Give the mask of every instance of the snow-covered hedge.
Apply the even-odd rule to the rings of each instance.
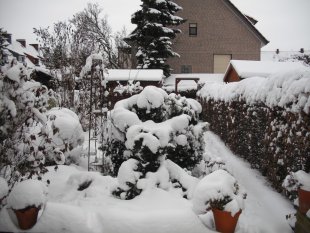
[[[273,184],[278,190],[282,190],[282,182],[289,172],[299,170],[310,171],[310,135],[309,131],[310,113],[310,70],[306,68],[300,70],[284,73],[278,73],[266,78],[255,77],[246,79],[239,82],[224,84],[208,84],[203,87],[199,94],[203,108],[203,114],[204,120],[210,122],[210,128],[222,138],[232,151],[251,162],[252,167],[260,169],[263,175],[266,175]]]
[[[227,83],[229,84],[221,83],[209,83],[202,88],[197,95],[206,100],[211,100],[228,102],[244,100],[248,105],[263,104],[271,108],[279,107],[291,112],[300,112],[302,111],[309,115],[310,111],[310,69],[305,67],[305,68],[283,73],[284,72],[276,73],[267,78],[261,77],[254,77],[245,79],[239,82]]]
[[[155,172],[160,168],[162,163],[165,159],[169,159],[183,168],[190,170],[201,160],[204,147],[204,143],[202,135],[208,128],[208,123],[198,122],[201,111],[201,106],[197,101],[178,96],[174,94],[169,95],[161,89],[153,86],[148,86],[139,94],[118,102],[112,111],[108,113],[109,119],[108,134],[106,139],[107,143],[103,149],[106,151],[106,155],[110,157],[114,165],[113,170],[116,176],[119,172],[119,168],[123,162],[131,158],[137,160],[138,164],[132,163],[131,170],[139,169],[143,178],[147,172]]]

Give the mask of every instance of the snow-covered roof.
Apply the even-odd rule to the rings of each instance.
[[[7,49],[12,51],[20,55],[25,55],[24,52],[25,54],[25,49],[20,43],[16,41],[12,41],[12,43],[7,46]]]
[[[236,13],[237,16],[246,24],[248,29],[261,41],[261,47],[268,44],[269,42],[260,32],[254,25],[253,23],[255,19],[251,18],[253,19],[251,21],[250,17],[243,14],[230,0],[225,0],[222,2],[226,3],[227,6]]]
[[[35,58],[39,58],[40,56],[39,52],[31,45],[27,45],[25,48],[20,42],[16,41],[12,41],[12,43],[10,44],[8,44],[7,49],[12,51],[20,55],[24,55],[27,54]]]
[[[109,68],[107,78],[106,76],[107,81],[126,81],[130,80],[145,81],[160,81],[163,79],[164,75],[163,76],[163,71],[159,69],[110,69]]]
[[[229,67],[231,65],[242,79],[252,77],[258,76],[261,77],[266,77],[272,74],[279,72],[285,72],[305,67],[301,62],[283,62],[263,61],[259,61],[237,60],[232,60],[231,59]],[[227,72],[229,69],[228,67]]]
[[[164,80],[164,83],[163,88],[168,91],[173,91],[175,88],[175,82],[176,78],[199,78],[199,82],[197,83],[213,82],[223,82],[223,78],[224,74],[201,73],[200,73],[188,73],[184,74],[173,74]],[[189,90],[196,90],[197,88],[197,84],[194,80],[183,80],[178,83],[178,90],[182,91]]]

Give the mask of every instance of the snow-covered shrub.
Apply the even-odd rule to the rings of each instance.
[[[169,95],[161,89],[153,86],[148,86],[139,94],[118,102],[113,110],[109,113],[111,125],[107,140],[111,143],[105,145],[107,156],[111,157],[114,167],[114,175],[120,174],[119,168],[123,162],[129,159],[135,159],[138,163],[137,168],[132,170],[142,173],[141,179],[145,178],[148,172],[155,173],[160,170],[164,161],[169,159],[181,167],[190,171],[201,161],[204,147],[203,134],[208,128],[208,123],[198,122],[198,117],[201,110],[200,104],[196,101],[191,99],[187,99],[173,94]],[[132,184],[129,190],[134,190],[133,193],[138,194],[136,184]],[[128,198],[132,194],[123,194]],[[119,194],[125,190],[122,188]]]
[[[127,83],[127,85],[122,85],[122,84],[118,82],[118,85],[113,89],[113,93],[117,93],[121,95],[130,95],[137,94],[143,90],[143,87],[141,86],[139,81],[137,82],[132,81],[134,80],[129,80]]]
[[[114,191],[113,190],[113,195],[118,197],[122,199],[132,199],[144,191],[156,188],[160,188],[167,191],[172,191],[178,194],[182,197],[192,199],[195,188],[199,181],[198,179],[190,175],[182,168],[170,160],[169,159],[161,161],[158,168],[150,171],[148,167],[140,161],[136,159],[130,159],[124,162],[123,162],[118,172],[117,181],[118,179],[118,185]]]
[[[239,185],[236,179],[230,174],[226,171],[220,169],[208,175],[201,180],[199,182],[195,190],[193,200],[193,206],[194,210],[197,214],[201,214],[213,208],[230,212],[234,216],[238,211],[244,207],[244,199],[246,198],[246,194]]]
[[[84,141],[84,133],[78,117],[74,112],[68,109],[64,108],[53,108],[46,113],[47,119],[47,124],[49,131],[49,137],[51,141],[50,143],[56,146],[53,152],[51,151],[49,158],[53,158],[57,164],[57,160],[63,161],[64,159],[69,160],[73,162],[78,160],[79,157],[82,153],[82,145]],[[51,156],[51,153],[55,155],[55,153],[58,155],[57,158]],[[62,157],[62,152],[64,157],[65,158],[60,158]],[[74,150],[74,153],[71,152]]]
[[[40,135],[31,133],[33,128],[38,127],[38,133],[46,131],[46,117],[44,114],[48,105],[47,101],[49,97],[47,88],[39,83],[30,79],[29,73],[23,65],[12,63],[12,67],[2,67],[2,71],[0,75],[0,162],[0,174],[7,179],[10,186],[22,176],[30,177],[36,174],[40,174],[45,172],[44,166],[45,154],[48,152],[42,146],[48,138],[42,135],[42,140],[40,144],[37,144],[37,137]]]
[[[122,162],[130,158],[138,158],[154,170],[160,166],[158,160],[162,155],[166,158],[170,159],[182,167],[191,170],[201,159],[204,147],[204,143],[202,135],[208,128],[208,124],[204,123],[198,122],[198,117],[201,110],[201,106],[197,101],[174,95],[174,94],[169,95],[161,89],[152,86],[148,86],[139,94],[118,102],[113,109],[108,115],[110,118],[110,129],[106,141],[111,142],[104,147],[107,149],[106,153],[111,159],[114,164],[114,175],[116,175],[121,164],[116,162]]]
[[[307,191],[310,191],[310,174],[305,172],[301,170],[300,170],[296,172],[291,172],[287,175],[282,184],[283,188],[286,190],[288,195],[291,200],[296,200],[297,196],[298,198],[298,194],[297,192],[299,188],[301,188]]]
[[[21,210],[30,207],[36,207],[41,208],[46,203],[47,199],[47,188],[45,184],[40,181],[36,180],[33,180],[29,179],[16,184],[13,188],[9,196],[8,197],[8,203],[7,207],[16,210]]]
[[[45,167],[46,162],[55,164],[64,163],[66,154],[83,143],[83,132],[81,126],[75,113],[67,109],[55,109],[46,110],[51,107],[48,102],[56,96],[52,91],[48,91],[46,87],[30,79],[29,73],[23,65],[14,65],[11,67],[4,67],[0,80],[0,176],[4,177],[8,182],[11,187],[14,183],[23,179],[28,179],[36,177],[40,179],[42,174],[47,171]]]

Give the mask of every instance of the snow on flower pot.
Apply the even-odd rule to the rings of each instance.
[[[298,193],[299,205],[299,210],[302,214],[306,214],[307,212],[310,208],[310,174],[305,172],[305,171],[300,170],[296,172],[292,172],[288,175],[286,177],[282,185],[286,190],[287,192],[296,198],[296,193]]]
[[[47,190],[46,186],[41,182],[37,180],[26,180],[17,184],[12,190],[8,198],[8,204],[7,208],[12,209],[15,214],[17,219],[18,225],[22,230],[27,230],[33,227],[37,222],[38,214],[41,209],[43,210],[46,202]],[[15,218],[11,220],[15,223]]]
[[[244,202],[245,197],[246,199],[246,193],[241,190],[241,186],[239,185],[234,177],[225,170],[217,170],[203,178],[198,184],[195,190],[193,201],[193,205],[194,211],[198,214],[202,214],[207,211],[212,210],[214,217],[215,222],[216,230],[223,233],[234,233],[238,220],[243,208]]]
[[[221,210],[214,208],[212,208],[216,229],[218,231],[222,233],[233,233],[235,230],[238,220],[239,217],[242,211],[240,209],[233,217],[231,212]]]
[[[303,188],[299,188],[298,190],[299,204],[299,210],[302,214],[306,214],[307,212],[310,208],[310,191],[304,190]]]

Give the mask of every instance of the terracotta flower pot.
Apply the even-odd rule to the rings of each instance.
[[[304,190],[300,188],[298,189],[299,205],[299,210],[302,214],[306,214],[307,212],[310,208],[310,191],[308,191]]]
[[[36,224],[39,210],[42,208],[40,207],[36,207],[32,206],[24,209],[16,210],[14,210],[16,216],[18,221],[19,226],[22,230],[26,230],[31,228]]]
[[[218,231],[222,233],[234,233],[238,220],[239,217],[242,211],[243,210],[239,210],[233,217],[230,212],[220,210],[216,209],[212,209],[212,213],[213,212],[216,229]]]

